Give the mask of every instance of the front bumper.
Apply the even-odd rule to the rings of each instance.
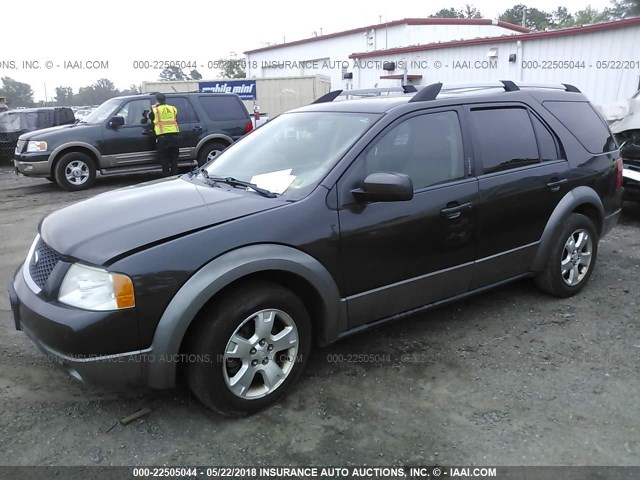
[[[43,300],[29,288],[25,281],[21,268],[17,272],[13,282],[9,286],[9,295],[16,328],[25,332],[50,361],[63,369],[74,378],[87,383],[99,385],[121,386],[146,385],[145,364],[152,358],[151,349],[112,354],[92,354],[75,349],[81,353],[68,353],[70,346],[82,344],[87,336],[102,335],[99,328],[94,328],[110,312],[92,312],[58,307]],[[137,335],[137,325],[133,324],[132,328]]]
[[[26,176],[47,177],[52,175],[51,168],[48,162],[50,153],[23,153],[15,155],[14,163],[17,172]]]

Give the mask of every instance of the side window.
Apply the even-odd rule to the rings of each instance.
[[[474,143],[483,165],[483,173],[490,173],[533,164],[540,162],[536,138],[528,111],[523,108],[491,108],[487,109],[471,109],[470,116],[475,134]]]
[[[537,140],[539,153],[541,160],[555,160],[561,158],[560,154],[558,152],[557,142],[554,136],[544,124],[535,116],[531,114],[531,119],[533,124]]]
[[[588,102],[546,101],[542,104],[548,110],[565,126],[590,153],[598,154],[615,150],[617,146],[607,126]]]
[[[167,99],[167,103],[172,105],[176,107],[178,111],[177,120],[179,124],[194,123],[200,122],[190,102],[187,98],[183,97],[172,97]]]
[[[117,116],[121,116],[124,118],[126,126],[142,126],[143,113],[145,110],[149,111],[151,107],[151,103],[149,99],[139,99],[137,100],[133,100],[126,103],[113,115]]]
[[[399,124],[386,133],[371,146],[365,154],[366,174],[377,172],[394,172],[407,174],[411,179],[416,190],[440,183],[464,177],[464,158],[462,138],[458,117],[456,112],[448,112],[430,113],[410,118]]]
[[[242,105],[236,97],[232,96],[226,96],[222,95],[218,96],[203,96],[198,97],[209,119],[213,121],[244,120],[248,118]]]

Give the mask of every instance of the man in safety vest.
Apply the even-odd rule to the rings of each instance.
[[[154,132],[156,136],[156,142],[157,152],[162,165],[163,176],[173,175],[177,174],[177,163],[179,154],[178,139],[179,129],[177,121],[178,112],[176,107],[166,103],[166,96],[162,93],[156,93],[155,97],[158,103],[153,106],[148,118],[153,122]]]

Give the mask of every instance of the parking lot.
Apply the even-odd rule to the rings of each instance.
[[[253,417],[235,420],[219,417],[202,406],[185,388],[162,392],[146,390],[115,392],[79,384],[51,366],[24,333],[16,331],[6,291],[0,300],[0,465],[413,465],[634,465],[640,454],[640,405],[636,399],[640,386],[640,299],[638,295],[640,268],[640,205],[628,204],[620,224],[601,242],[596,270],[586,288],[574,298],[558,299],[541,294],[528,280],[356,336],[324,349],[317,349],[300,383],[282,403]],[[152,176],[102,180],[91,190],[71,194],[42,179],[17,178],[9,167],[0,167],[0,279],[5,287],[26,254],[41,218],[49,212],[108,190],[156,178]],[[117,425],[118,420],[147,406],[152,413],[126,426]]]

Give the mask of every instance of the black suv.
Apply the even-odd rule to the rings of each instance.
[[[15,172],[28,176],[45,177],[70,191],[87,189],[92,185],[98,172],[103,176],[118,174],[160,171],[161,166],[156,154],[155,135],[146,117],[156,99],[151,94],[118,97],[108,100],[76,124],[21,135],[15,153]],[[179,139],[179,167],[190,167],[205,163],[254,128],[247,110],[239,97],[233,94],[181,93],[167,95],[167,102],[177,107],[180,132]]]
[[[466,94],[432,85],[413,95],[334,102],[332,93],[311,105],[283,114],[230,147],[215,160],[186,175],[106,193],[45,216],[26,260],[16,274],[9,293],[17,327],[74,377],[91,382],[121,382],[169,389],[183,373],[196,396],[215,411],[234,416],[254,412],[275,402],[296,382],[307,360],[313,340],[323,346],[367,328],[526,277],[534,277],[541,290],[566,298],[582,290],[594,269],[599,240],[615,225],[622,203],[622,163],[608,127],[577,88],[520,88],[507,80],[500,89],[485,87]]]
[[[0,113],[0,163],[8,163],[13,164],[14,154],[20,135],[33,131],[61,125],[72,124],[76,121],[71,107],[42,107],[40,108],[16,109]]]

